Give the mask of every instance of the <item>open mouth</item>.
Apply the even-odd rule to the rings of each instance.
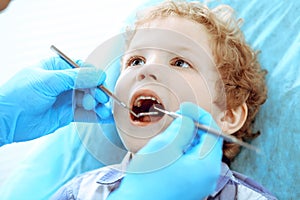
[[[157,95],[152,92],[147,91],[149,92],[141,94],[136,94],[132,100],[131,107],[132,111],[138,116],[134,116],[133,114],[130,114],[131,119],[135,124],[137,123],[141,125],[148,125],[155,122],[159,121],[164,115],[164,114],[154,109],[154,106],[160,108],[164,109],[164,107],[161,101]]]

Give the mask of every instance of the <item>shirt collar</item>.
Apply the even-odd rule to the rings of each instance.
[[[125,175],[125,171],[129,163],[132,158],[132,153],[127,153],[120,164],[114,165],[109,166],[105,167],[101,170],[102,172],[97,182],[99,184],[104,185],[108,185],[116,183],[121,181]]]
[[[132,158],[132,153],[127,153],[121,163],[116,165],[109,166],[104,168],[98,181],[97,182],[98,184],[107,185],[113,184],[121,181],[125,175],[125,171],[129,163]],[[220,176],[218,180],[215,192],[210,195],[211,197],[215,197],[224,187],[233,176],[233,173],[225,163],[222,163]]]
[[[219,177],[215,191],[209,196],[214,197],[225,187],[225,186],[228,182],[229,180],[233,178],[233,174],[232,172],[227,165],[228,164],[226,164],[222,162],[221,171],[220,177]]]

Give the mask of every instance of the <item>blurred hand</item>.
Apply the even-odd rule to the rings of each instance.
[[[91,66],[85,66],[80,62],[76,62],[83,67],[79,69],[74,69],[67,63],[59,57],[55,57],[41,63],[40,67],[34,68],[26,68],[18,73],[6,83],[0,87],[0,146],[7,143],[30,140],[53,132],[57,129],[66,125],[73,121],[90,121],[104,123],[102,122],[112,121],[112,115],[111,110],[104,105],[109,99],[107,95],[95,86],[103,84],[106,78],[106,74],[101,70]],[[73,89],[78,89],[75,93]]]

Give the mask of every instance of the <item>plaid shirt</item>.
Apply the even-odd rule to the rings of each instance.
[[[106,167],[94,170],[81,175],[73,179],[59,190],[52,198],[56,200],[105,200],[110,193],[119,186],[121,181],[124,176],[124,171],[130,159],[131,154],[127,154],[124,159],[122,163],[117,165],[113,165]],[[207,200],[276,200],[276,198],[260,185],[249,178],[239,173],[231,171],[228,166],[224,163],[222,163],[222,169],[220,177],[217,184],[217,187],[214,193],[207,198]]]

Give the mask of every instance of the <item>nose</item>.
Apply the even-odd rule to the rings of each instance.
[[[141,81],[147,79],[153,80],[157,81],[158,79],[158,72],[157,68],[152,65],[144,65],[144,66],[140,68],[138,74],[137,72],[137,77],[136,77],[138,81]]]

